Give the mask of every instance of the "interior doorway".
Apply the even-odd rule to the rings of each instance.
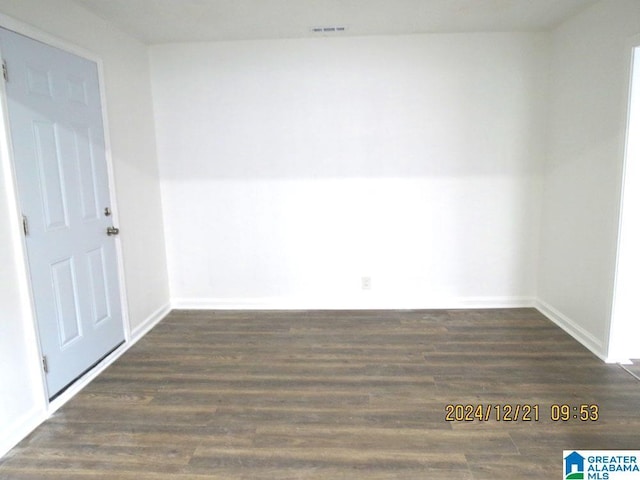
[[[632,63],[625,151],[624,171],[616,275],[613,303],[609,350],[609,356],[612,361],[640,358],[640,314],[637,303],[640,283],[640,38],[632,51]]]

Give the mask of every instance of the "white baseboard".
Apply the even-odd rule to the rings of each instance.
[[[605,349],[603,343],[590,333],[585,330],[573,320],[549,304],[539,299],[535,299],[535,308],[570,335],[594,354],[607,363],[611,363],[605,353]]]
[[[168,314],[171,309],[170,305],[165,305],[154,312],[132,331],[128,340],[77,381],[57,398],[50,403],[46,409],[36,409],[15,422],[15,427],[8,427],[9,433],[3,432],[0,441],[0,459],[36,428],[45,421],[113,363],[136,343]]]
[[[130,347],[134,344],[141,338],[145,335],[163,319],[166,317],[171,310],[171,304],[167,304],[162,307],[158,309],[149,316],[139,325],[131,330],[130,343]]]
[[[476,308],[480,309],[501,308],[527,308],[534,307],[535,302],[533,297],[461,297],[445,299],[420,299],[378,298],[373,296],[368,298],[345,299],[289,298],[274,297],[256,298],[177,298],[172,300],[173,309],[202,310],[368,310],[437,309],[465,309]]]
[[[44,421],[49,415],[46,411],[40,408],[35,408],[30,412],[29,412],[15,421],[13,426],[3,431],[0,440],[0,459],[5,455]]]

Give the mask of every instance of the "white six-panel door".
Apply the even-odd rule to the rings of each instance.
[[[0,28],[0,50],[7,69],[6,88],[9,122],[20,205],[25,221],[25,236],[31,284],[42,352],[46,358],[48,394],[51,399],[124,341],[124,333],[114,235],[107,235],[107,228],[112,226],[111,205],[97,65],[93,62],[4,29]]]

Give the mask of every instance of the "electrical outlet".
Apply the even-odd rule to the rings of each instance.
[[[367,277],[362,277],[361,280],[361,286],[362,290],[370,290],[372,286],[372,284],[371,277]]]

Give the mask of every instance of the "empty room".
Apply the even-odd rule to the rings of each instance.
[[[0,479],[409,479],[640,478],[640,323],[636,299],[640,276],[640,11],[639,0],[0,0],[0,265]]]

